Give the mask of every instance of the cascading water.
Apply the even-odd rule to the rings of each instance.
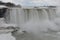
[[[26,11],[27,9],[26,8],[24,12],[25,12],[24,19],[26,17],[27,21],[24,24],[20,25],[20,28],[22,31],[19,30],[19,31],[17,31],[16,33],[14,33],[17,40],[59,40],[59,38],[58,39],[55,33],[57,33],[59,31],[59,29],[56,24],[52,21],[49,20],[49,16],[48,16],[48,13],[46,9],[35,9],[33,8],[33,9],[28,9],[29,12]],[[52,33],[52,34],[49,34]],[[20,33],[21,32],[21,34]],[[21,17],[21,16],[20,16]],[[23,31],[23,32],[22,31]],[[54,33],[54,34],[53,33]],[[55,35],[54,34],[55,34]]]
[[[57,7],[56,11],[56,15],[54,12],[55,16],[55,19],[53,20],[56,25],[60,28],[60,7]]]
[[[46,26],[46,23],[51,23],[48,18],[47,12],[43,9],[42,10],[38,10],[38,9],[36,10],[36,9],[32,9],[32,10],[31,9],[29,14],[29,22],[27,22],[27,24],[24,24],[24,26],[23,27],[25,27],[25,25],[28,25],[28,26],[26,26],[28,29],[30,24],[31,25],[31,28],[33,24],[35,26],[35,25],[41,24],[40,27],[41,25],[44,25],[44,22]],[[37,10],[38,10],[38,11]],[[38,12],[39,11],[39,12]],[[46,23],[45,23],[46,22]],[[36,23],[36,24],[35,24]],[[34,24],[35,24],[35,25]],[[50,25],[51,25],[51,24]],[[38,27],[38,26],[37,26]],[[35,28],[35,27],[34,27]],[[24,29],[25,29],[25,28]]]
[[[60,11],[59,13],[60,8],[58,7],[54,8],[55,9],[51,8],[48,10],[47,10],[50,21],[53,21],[60,29]]]
[[[55,9],[51,8],[49,8],[48,10],[47,8],[48,16],[50,21],[55,19],[56,17],[56,7]]]

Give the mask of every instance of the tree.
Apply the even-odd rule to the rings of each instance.
[[[17,5],[14,4],[9,2],[5,4],[7,5],[5,6],[13,7]]]
[[[1,1],[0,0],[0,5],[5,5],[7,3],[5,3]]]

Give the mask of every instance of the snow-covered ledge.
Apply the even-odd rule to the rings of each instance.
[[[17,28],[16,25],[12,24],[8,24],[4,22],[4,18],[0,18],[0,33],[8,33],[13,31]]]

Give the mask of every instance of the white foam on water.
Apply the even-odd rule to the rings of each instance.
[[[47,11],[44,9],[39,10],[41,9],[32,9],[31,11],[30,9],[29,17],[29,21],[24,24],[21,25],[21,27],[22,31],[26,31],[28,33],[32,33],[35,37],[40,39],[43,40],[53,40],[58,39],[56,35],[52,34],[47,33],[50,32],[51,33],[51,32],[55,33],[59,31],[59,27],[52,21],[49,20]],[[29,37],[25,38],[28,39],[28,38]],[[20,38],[16,39],[19,40],[19,39]],[[18,33],[19,33],[19,32],[18,31]],[[25,36],[26,36],[26,35],[25,34]],[[56,37],[56,38],[55,39],[55,37]],[[24,38],[23,37],[23,39],[24,39]],[[30,38],[30,40],[31,40],[31,39]],[[37,39],[36,38],[36,40],[37,40]]]
[[[0,34],[0,40],[15,40],[15,38],[10,34],[12,33],[7,33],[5,34]]]

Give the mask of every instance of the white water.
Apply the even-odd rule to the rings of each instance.
[[[35,9],[33,8],[33,9],[23,9],[24,11],[21,12],[21,9],[19,13],[23,15],[17,16],[21,18],[18,18],[21,22],[24,22],[20,25],[20,30],[17,32],[14,33],[14,36],[17,40],[60,40],[60,36],[59,36],[60,35],[60,32],[59,31],[60,31],[59,25],[57,25],[55,22],[57,22],[59,24],[60,22],[59,21],[54,21],[56,18],[59,18],[56,16],[57,14],[55,13],[55,10],[52,9]],[[26,32],[22,32],[22,31],[26,31]],[[22,20],[22,19],[24,19]],[[24,15],[24,16],[23,16]],[[59,22],[59,23],[58,22]]]
[[[15,25],[11,24],[13,25],[5,23],[4,18],[0,18],[0,40],[15,40],[15,39],[12,35],[10,31],[6,30],[5,32],[5,30],[1,30],[1,27],[5,28],[9,27],[13,27],[11,26],[15,27]]]
[[[5,33],[7,34],[2,33],[4,34],[0,34],[0,40],[15,40],[15,38],[10,34],[12,33]]]
[[[46,10],[43,9],[42,10],[36,10],[34,9],[34,10],[32,9],[32,10],[30,10],[30,14],[29,14],[29,21],[22,26],[24,29],[26,29],[26,31],[30,32],[30,31],[28,31],[29,29],[34,32],[33,30],[35,29],[35,30],[37,29],[39,30],[40,29],[40,31],[43,31],[43,30],[45,31],[44,29],[46,29],[47,30],[47,29],[52,27],[52,30],[54,30],[54,28],[56,28],[55,30],[57,29],[57,26],[53,22],[49,21],[48,16]],[[35,27],[37,28],[35,29]],[[40,28],[39,27],[40,27]],[[38,28],[39,28],[39,29]],[[41,28],[41,29],[40,28]]]
[[[9,40],[15,40],[15,38],[16,38],[16,40],[60,40],[60,32],[59,31],[60,31],[60,27],[59,26],[60,26],[60,15],[59,15],[60,12],[59,11],[59,8],[55,11],[55,9],[34,9],[33,7],[32,9],[12,9],[12,10],[10,10],[10,22],[13,23],[17,24],[18,26],[20,26],[20,30],[17,31],[17,32],[15,32],[11,35],[11,33],[6,33],[6,34],[0,34],[0,38],[1,40],[8,40],[9,39]],[[12,25],[9,25],[5,23],[3,18],[2,19],[0,19],[1,22],[1,26],[0,27],[4,26],[3,27],[7,27]],[[3,24],[5,24],[3,25]],[[13,37],[13,36],[15,36]],[[2,38],[2,37],[4,37]],[[14,38],[14,37],[16,37]],[[12,35],[13,35],[13,36]],[[4,39],[3,39],[4,38]]]

